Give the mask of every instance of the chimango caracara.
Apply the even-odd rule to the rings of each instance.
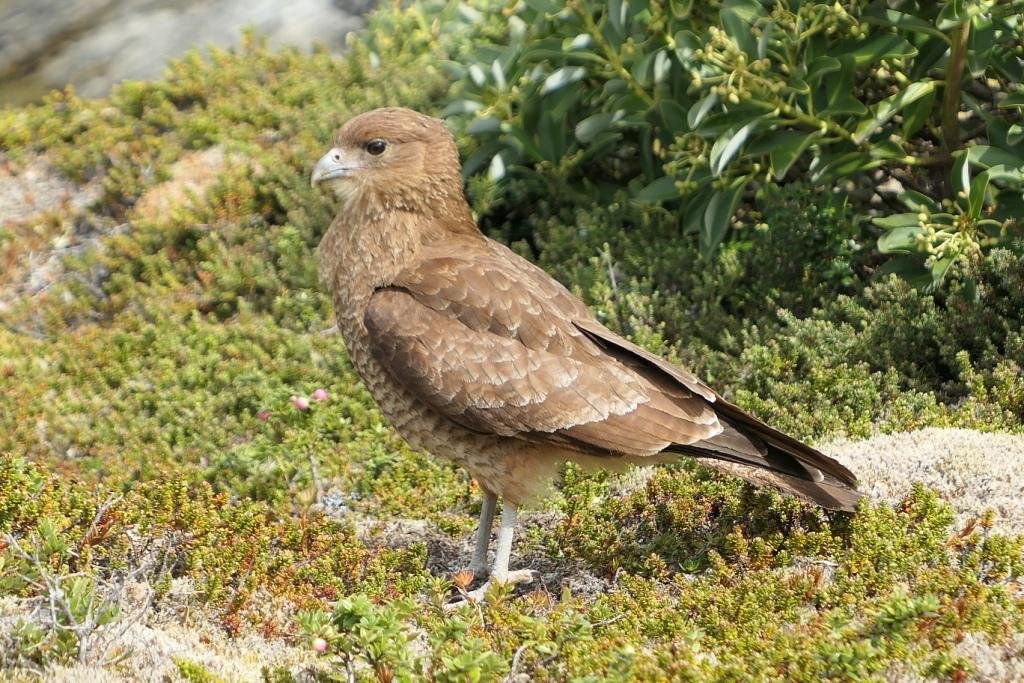
[[[666,462],[685,456],[831,509],[851,510],[859,498],[853,474],[838,462],[767,425],[728,402],[693,375],[607,330],[572,293],[536,266],[480,233],[465,199],[456,144],[442,121],[406,109],[384,108],[355,116],[339,130],[334,147],[316,163],[311,182],[327,184],[341,199],[341,209],[320,244],[320,273],[332,292],[339,326],[354,366],[388,419],[411,446],[451,459],[467,469],[485,491],[471,568],[480,578],[488,574],[486,559],[497,498],[504,500],[491,581],[524,581],[528,572],[508,572],[517,507],[540,494],[565,461],[608,467]]]

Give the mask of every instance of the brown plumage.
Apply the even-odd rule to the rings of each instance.
[[[334,148],[317,163],[312,181],[329,183],[344,205],[320,244],[321,274],[332,292],[339,325],[354,365],[386,416],[411,445],[452,459],[465,467],[487,492],[473,569],[483,572],[495,495],[506,500],[493,576],[507,578],[507,558],[516,506],[538,495],[565,460],[606,466],[663,462],[689,455],[720,469],[831,509],[851,510],[859,498],[852,473],[836,461],[771,427],[726,401],[692,374],[634,345],[602,326],[579,300],[544,271],[479,232],[464,197],[457,149],[443,122],[406,109],[385,108],[358,115],[340,128]]]

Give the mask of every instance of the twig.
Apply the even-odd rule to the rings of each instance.
[[[959,148],[960,142],[958,114],[959,110],[961,87],[971,25],[971,21],[965,21],[961,26],[956,28],[950,36],[950,56],[946,71],[945,91],[943,95],[942,116],[943,140],[946,153],[949,154]]]
[[[530,643],[525,643],[519,647],[514,654],[511,664],[510,672],[506,678],[506,683],[514,683],[514,681],[520,661],[522,655],[528,647]]]

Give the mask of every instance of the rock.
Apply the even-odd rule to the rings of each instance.
[[[170,167],[171,179],[150,189],[141,196],[134,207],[135,217],[151,219],[156,219],[169,213],[173,207],[185,204],[193,197],[201,198],[216,181],[221,171],[230,163],[237,163],[242,160],[235,155],[226,154],[222,147],[216,146],[199,151],[187,153]]]
[[[71,4],[61,0],[14,0],[0,6],[0,104],[21,103],[38,97],[48,90],[70,84],[84,97],[103,97],[114,83],[127,79],[151,79],[159,76],[168,60],[181,55],[193,47],[213,45],[224,48],[239,45],[243,29],[251,27],[268,38],[273,46],[290,45],[305,47],[319,41],[331,49],[340,49],[348,32],[363,26],[362,16],[375,4],[372,0],[295,0],[285,3],[272,0],[77,0]]]
[[[9,161],[0,153],[0,226],[6,227],[16,223],[28,222],[41,214],[59,209],[74,213],[83,209],[97,200],[102,194],[102,186],[98,179],[83,185],[77,185],[51,166],[43,156],[31,157],[17,164]]]
[[[102,178],[97,177],[83,185],[78,185],[53,168],[44,156],[33,156],[16,163],[9,161],[0,153],[0,312],[6,311],[18,301],[44,292],[63,275],[63,259],[70,254],[79,253],[94,243],[97,231],[93,222],[84,219],[85,210],[103,195]]]

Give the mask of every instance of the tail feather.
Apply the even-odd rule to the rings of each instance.
[[[768,486],[774,488],[805,502],[815,504],[828,509],[851,512],[855,511],[857,505],[864,495],[848,485],[826,481],[816,482],[773,471],[726,461],[716,458],[695,455],[694,457],[703,464],[726,474],[739,477],[759,486]]]
[[[768,485],[803,500],[831,509],[853,511],[863,495],[855,490],[856,481],[852,474],[833,459],[799,441],[787,438],[788,442],[780,447],[778,438],[766,443],[760,430],[756,432],[749,428],[738,428],[721,417],[725,430],[718,436],[691,444],[670,446],[667,450],[694,457],[704,464],[759,485]]]

